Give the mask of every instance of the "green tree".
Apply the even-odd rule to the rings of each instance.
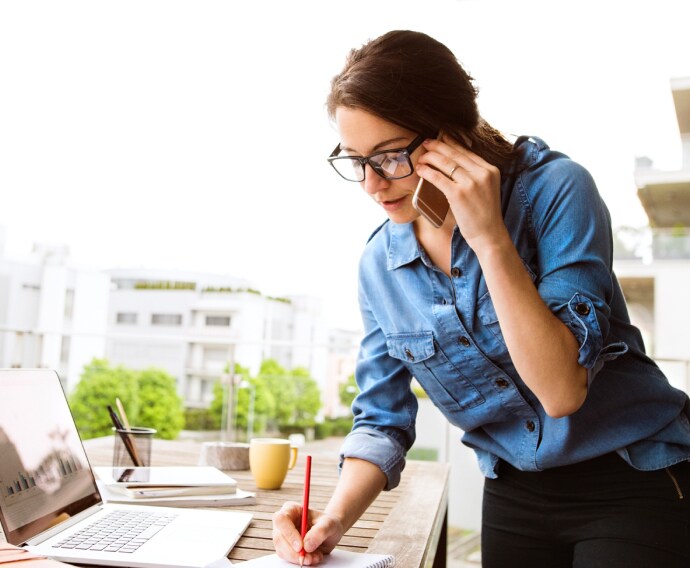
[[[262,363],[259,373],[256,379],[266,394],[266,412],[267,424],[270,429],[277,429],[292,422],[296,405],[296,392],[287,371],[274,359],[266,359]]]
[[[138,381],[140,408],[137,425],[157,429],[157,437],[165,439],[175,439],[184,426],[184,415],[183,402],[177,393],[176,380],[164,370],[153,368],[148,368],[138,373]]]
[[[263,362],[257,380],[273,398],[275,402],[273,410],[268,416],[268,422],[273,428],[282,429],[293,427],[305,427],[314,425],[316,416],[321,406],[320,394],[317,383],[309,374],[308,370],[299,367],[289,372],[271,358]],[[270,405],[267,405],[267,411],[271,412]]]
[[[226,395],[227,397],[226,391],[221,381],[214,382],[212,391],[213,393],[213,398],[209,407],[209,414],[212,419],[214,429],[220,429],[222,425],[223,409],[227,404]]]
[[[79,382],[69,396],[70,407],[81,436],[86,439],[112,434],[112,423],[107,408],[108,404],[114,408],[116,398],[120,398],[127,412],[130,423],[137,420],[139,411],[139,395],[136,374],[132,371],[121,366],[111,367],[108,361],[104,359],[94,359],[86,365]]]
[[[294,415],[293,424],[301,427],[311,427],[315,425],[316,421],[316,416],[321,407],[321,402],[320,391],[316,382],[310,375],[308,370],[304,368],[295,368],[292,372],[291,380],[294,386],[296,403],[294,411]]]
[[[359,389],[356,383],[355,377],[354,373],[348,377],[347,381],[339,385],[339,398],[342,405],[350,409],[355,398],[359,392]]]
[[[227,418],[228,407],[229,403],[228,398],[231,392],[229,385],[225,385],[220,381],[216,381],[213,386],[213,398],[209,407],[209,413],[213,419],[216,428],[220,429],[223,425],[223,420],[224,416]],[[249,378],[249,369],[235,363],[233,377],[229,377],[230,380],[235,380],[235,376],[240,377],[244,380]],[[225,373],[229,375],[229,366],[226,366]],[[233,405],[236,403],[233,399]]]
[[[253,397],[253,432],[263,433],[268,429],[272,431],[283,429],[287,427],[306,427],[314,425],[316,416],[321,407],[320,391],[316,382],[305,368],[297,368],[289,372],[274,359],[267,359],[262,362],[258,375],[252,379],[247,369],[236,365],[235,369],[233,389],[232,427],[236,430],[238,437],[242,438],[248,427],[250,416],[250,407]],[[219,381],[214,386],[214,397],[209,409],[220,425],[224,410],[228,405],[228,390]]]
[[[250,410],[253,410],[253,422],[252,433],[261,433],[265,432],[267,423],[267,418],[270,414],[270,409],[275,408],[275,399],[265,384],[254,378],[247,378],[242,381],[245,387],[236,389],[235,425],[238,431],[246,432],[249,425],[250,414]],[[253,398],[253,409],[249,408],[252,406],[252,396]]]

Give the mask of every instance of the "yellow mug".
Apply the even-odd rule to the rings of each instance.
[[[250,441],[249,454],[249,464],[257,489],[280,489],[288,470],[292,469],[296,463],[298,451],[297,447],[291,447],[290,440],[275,438],[254,438]]]

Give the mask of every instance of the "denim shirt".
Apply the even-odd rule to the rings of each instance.
[[[341,449],[341,459],[355,457],[377,464],[388,478],[387,490],[398,485],[406,453],[415,440],[416,398],[410,386],[413,376],[450,423],[464,430],[462,442],[475,450],[483,475],[497,478],[499,458],[524,471],[537,471],[582,461],[615,451],[633,467],[643,470],[661,469],[690,457],[690,403],[687,394],[672,387],[655,363],[647,357],[639,330],[631,325],[621,289],[612,269],[612,241],[610,216],[588,171],[533,136],[516,140],[517,157],[501,179],[501,204],[504,221],[525,267],[545,304],[571,330],[579,344],[579,364],[588,370],[589,388],[582,408],[567,417],[551,418],[517,372],[506,347],[478,259],[455,226],[451,246],[451,277],[434,266],[416,239],[412,224],[384,223],[371,237],[362,255],[359,270],[359,302],[365,329],[357,362],[356,379],[361,392],[353,402],[354,424]]]

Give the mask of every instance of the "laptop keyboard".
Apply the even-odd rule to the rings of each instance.
[[[110,512],[102,518],[73,534],[68,538],[53,545],[53,548],[130,553],[135,551],[175,518],[178,514],[167,512],[153,512],[125,511],[117,510]]]

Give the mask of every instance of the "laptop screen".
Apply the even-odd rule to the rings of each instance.
[[[47,369],[0,369],[0,518],[8,543],[20,544],[44,530],[102,501],[98,490],[57,373]]]

